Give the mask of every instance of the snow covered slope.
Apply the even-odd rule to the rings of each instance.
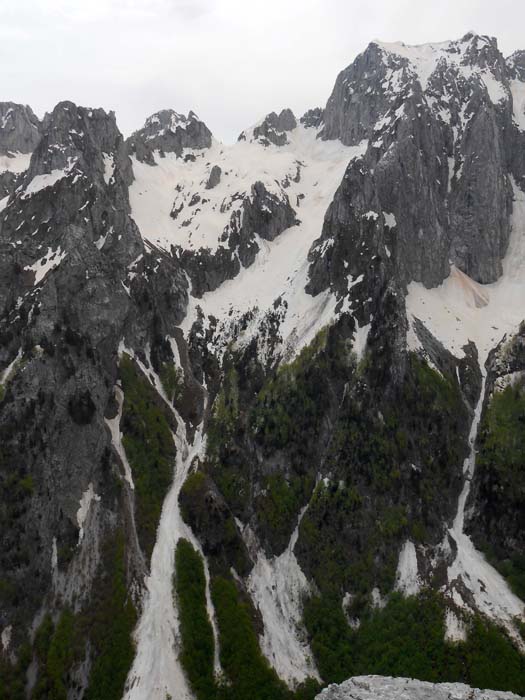
[[[190,152],[196,159],[186,160],[169,153],[162,157],[156,152],[154,166],[133,160],[135,180],[130,189],[132,215],[146,240],[167,250],[177,246],[192,251],[204,248],[214,252],[223,241],[233,214],[242,217],[242,204],[255,182],[262,182],[267,190],[280,198],[287,196],[295,211],[300,223],[287,229],[272,241],[258,239],[260,249],[252,265],[241,268],[238,274],[201,298],[192,298],[182,327],[188,332],[196,318],[197,307],[201,308],[205,316],[213,316],[218,322],[216,340],[218,348],[228,343],[232,337],[243,344],[259,333],[261,322],[279,299],[282,354],[289,358],[312,339],[320,328],[334,320],[336,300],[329,294],[313,297],[305,292],[308,276],[308,252],[322,228],[324,217],[349,162],[363,154],[367,146],[366,141],[355,147],[345,147],[340,142],[320,141],[318,130],[300,124],[288,133],[289,142],[284,146],[264,146],[259,142],[242,140],[229,147],[214,141],[210,149]],[[206,188],[211,169],[220,166],[222,174],[219,184],[211,189]],[[240,318],[248,312],[253,312],[248,325],[240,334],[237,330]],[[172,216],[173,209],[178,211],[176,218]]]

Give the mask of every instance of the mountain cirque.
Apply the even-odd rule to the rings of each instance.
[[[494,39],[470,33],[457,41],[415,47],[374,42],[338,77],[327,104],[298,118],[288,109],[271,113],[229,145],[219,143],[198,116],[162,109],[125,141],[112,114],[63,102],[40,121],[29,108],[5,102],[0,109],[0,698],[41,697],[205,700],[230,691],[233,697],[312,697],[324,684],[371,672],[525,691],[523,598],[525,594],[524,480],[525,156],[525,51],[504,59]],[[380,690],[402,681],[373,681]],[[190,654],[192,642],[209,654]],[[188,596],[188,579],[201,587]]]

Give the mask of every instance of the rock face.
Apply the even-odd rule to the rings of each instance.
[[[333,685],[324,690],[317,696],[317,700],[396,700],[397,698],[405,700],[519,700],[520,697],[512,693],[495,691],[474,689],[462,684],[454,683],[440,683],[436,684],[409,679],[399,678],[386,678],[379,676],[362,676],[347,680],[339,686]]]
[[[483,283],[494,282],[501,274],[501,262],[508,245],[512,192],[508,179],[508,172],[519,180],[524,176],[523,163],[512,155],[515,150],[522,152],[523,132],[518,129],[513,114],[512,77],[521,65],[519,55],[508,65],[498,50],[495,39],[468,34],[459,41],[419,48],[396,44],[373,43],[339,76],[325,111],[322,139],[339,139],[345,144],[356,145],[365,139],[371,140],[363,163],[353,168],[375,174],[368,179],[368,193],[360,190],[355,196],[359,197],[360,215],[381,210],[394,215],[398,227],[394,239],[405,244],[397,260],[406,267],[406,277],[433,286],[447,275],[450,260],[471,277]]]
[[[174,153],[180,157],[185,149],[203,149],[211,147],[212,134],[203,122],[199,120],[196,114],[190,111],[187,117],[172,110],[161,110],[148,118],[144,127],[133,134],[126,142],[128,153],[136,155],[138,161],[153,163],[153,151],[158,150],[162,153]]]
[[[278,114],[274,112],[269,113],[261,123],[254,128],[252,133],[251,138],[255,140],[259,140],[263,145],[268,146],[271,144],[278,146],[283,146],[288,143],[287,132],[292,131],[297,125],[297,121],[291,109],[285,108]],[[242,132],[238,140],[246,140],[247,136],[247,132]]]
[[[208,180],[206,184],[206,189],[212,189],[217,186],[220,182],[222,171],[220,166],[214,165],[211,170]]]
[[[519,564],[525,554],[525,518],[523,509],[525,481],[521,467],[525,448],[522,426],[525,419],[525,323],[515,334],[502,340],[490,355],[487,364],[487,388],[484,417],[479,433],[477,467],[470,501],[473,513],[468,525],[469,532],[480,549],[488,553],[492,560],[500,569],[505,570],[505,564],[516,575]]]
[[[252,187],[250,195],[243,198],[241,207],[233,211],[229,223],[225,228],[222,237],[227,245],[220,245],[215,252],[202,248],[196,251],[173,248],[192,281],[192,292],[198,299],[206,292],[215,290],[225,281],[236,276],[242,267],[248,267],[252,265],[260,248],[256,238],[272,241],[286,229],[297,224],[296,213],[290,204],[288,197],[283,190],[279,195],[268,192],[264,184],[258,180]]]
[[[324,109],[319,107],[308,110],[300,119],[300,122],[307,128],[319,128],[322,124],[324,120]]]
[[[105,420],[107,408],[113,403],[121,343],[136,349],[149,345],[155,357],[173,356],[163,345],[167,330],[182,320],[187,301],[187,282],[176,261],[161,252],[147,249],[130,214],[128,195],[131,165],[113,115],[63,102],[47,115],[29,167],[5,205],[0,224],[0,362],[5,370],[2,375],[0,497],[3,535],[0,556],[4,594],[0,610],[0,627],[13,626],[10,644],[13,651],[25,642],[26,631],[39,610],[55,611],[69,605],[90,615],[93,580],[99,575],[108,542],[121,533],[126,554],[124,585],[141,587],[147,563],[138,545],[133,516],[133,494],[123,477],[123,465]],[[92,663],[88,651],[83,663]]]
[[[9,102],[0,102],[0,155],[19,152],[22,153],[30,153],[34,151],[40,139],[41,123],[29,106],[25,106]]]

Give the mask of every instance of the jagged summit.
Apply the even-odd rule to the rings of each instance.
[[[97,170],[101,176],[103,172],[108,178],[114,156],[122,155],[123,140],[117,125],[114,111],[107,112],[103,109],[78,106],[70,101],[64,101],[57,104],[53,110],[45,116],[42,125],[42,134],[26,177],[30,178],[57,170],[71,170],[75,168],[78,172],[89,173]]]
[[[23,154],[32,152],[36,146],[40,138],[41,123],[29,106],[10,102],[0,102],[0,156],[7,154],[23,153]]]
[[[182,156],[185,149],[198,150],[209,148],[212,143],[212,133],[193,111],[189,112],[187,116],[170,109],[166,109],[155,113],[146,119],[144,127],[131,135],[127,141],[128,153],[136,155],[137,159],[143,162],[154,163],[153,152],[157,150],[162,153],[175,153],[178,157]]]
[[[406,59],[409,67],[419,78],[422,88],[426,90],[430,78],[437,68],[445,65],[456,68],[459,72],[466,76],[465,71],[476,69],[493,75],[498,80],[502,80],[504,73],[504,59],[499,51],[496,38],[484,36],[469,32],[459,40],[417,45],[408,45],[401,42],[389,43],[376,41],[373,45],[378,47],[385,54]]]
[[[291,131],[297,127],[297,121],[293,112],[289,108],[285,108],[278,114],[275,112],[271,112],[262,120],[252,128],[242,132],[237,139],[240,141],[258,141],[267,147],[271,144],[278,146],[283,146],[288,143],[287,132]]]

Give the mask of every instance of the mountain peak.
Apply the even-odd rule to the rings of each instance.
[[[212,134],[204,122],[200,120],[196,113],[190,110],[187,116],[172,109],[164,109],[156,112],[146,119],[144,126],[133,134],[127,141],[129,152],[137,157],[140,161],[154,164],[154,152],[158,150],[161,155],[168,153],[175,153],[177,157],[182,157],[184,149],[197,150],[209,148],[212,142]]]
[[[0,155],[10,153],[30,153],[34,150],[40,139],[41,123],[29,106],[19,104],[12,102],[0,102]]]
[[[251,129],[242,132],[239,136],[238,140],[260,141],[265,146],[272,144],[278,146],[282,146],[288,144],[288,139],[286,133],[296,128],[297,124],[296,117],[290,108],[283,108],[279,114],[273,111],[266,115],[266,117]]]

